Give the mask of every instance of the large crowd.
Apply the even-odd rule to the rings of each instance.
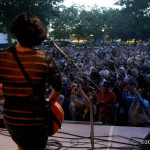
[[[62,77],[63,85],[63,89],[61,94],[59,100],[64,110],[65,114],[65,120],[73,120],[78,121],[89,120],[89,99],[85,98],[85,94],[88,98],[92,93],[93,101],[93,111],[94,121],[102,121],[103,124],[114,125],[132,125],[129,120],[129,115],[131,111],[132,104],[133,106],[133,101],[138,100],[143,107],[147,108],[149,107],[150,97],[150,47],[141,45],[133,46],[135,45],[113,45],[109,44],[102,47],[98,47],[76,46],[69,46],[61,47],[62,51],[72,60],[70,61],[54,47],[48,47],[44,49],[45,52],[52,56],[55,61],[58,68]],[[85,75],[92,80],[99,90],[85,77]],[[74,64],[80,68],[84,72],[84,76],[74,65]],[[49,90],[47,86],[47,94]]]
[[[89,98],[92,94],[93,117],[95,122],[101,122],[107,125],[131,125],[138,126],[138,124],[131,120],[136,117],[131,113],[133,108],[132,108],[134,101],[139,101],[140,105],[146,109],[149,108],[150,96],[150,47],[141,45],[133,46],[135,45],[114,45],[108,44],[104,46],[95,47],[81,46],[62,46],[60,47],[63,51],[71,60],[70,62],[59,50],[54,47],[49,46],[40,48],[43,51],[49,55],[53,58],[61,75],[63,84],[63,88],[60,96],[58,100],[57,100],[61,105],[63,107],[65,120],[84,121],[90,121],[90,111]],[[45,83],[46,91],[45,98],[48,98],[51,92],[51,86],[47,83]],[[82,70],[82,73],[75,67],[76,66]],[[143,123],[142,126],[148,125]]]

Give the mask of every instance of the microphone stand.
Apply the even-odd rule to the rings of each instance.
[[[103,93],[101,91],[95,83],[81,70],[73,61],[73,60],[70,59],[63,51],[55,42],[51,40],[50,43],[59,50],[59,52],[63,54],[72,64],[73,65],[77,68],[80,73],[86,78],[87,78],[87,80],[91,82],[94,87],[101,93]],[[91,91],[89,97],[90,111],[90,118],[91,132],[90,131],[91,140],[92,150],[94,150],[94,133],[93,118],[93,104],[92,106],[93,97]]]
[[[72,60],[62,51],[64,50],[60,50],[62,49],[53,41],[50,41],[53,46],[54,44],[54,48],[55,46],[59,51],[61,53],[73,64],[71,65],[74,65],[84,77],[88,79],[88,81],[90,81],[95,88],[101,93],[103,93],[101,91],[95,83],[82,71],[73,61],[74,60]]]
[[[89,97],[90,111],[90,120],[91,132],[90,130],[91,142],[92,150],[94,150],[94,131],[93,118],[93,104],[92,106],[93,97],[91,93]]]

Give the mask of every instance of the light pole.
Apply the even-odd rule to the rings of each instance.
[[[91,34],[90,37],[90,44],[93,44],[93,34]]]
[[[104,31],[105,31],[103,27],[102,29],[102,37],[103,41],[102,46],[104,46]]]

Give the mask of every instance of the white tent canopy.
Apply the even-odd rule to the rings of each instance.
[[[7,35],[6,35],[2,33],[0,33],[0,44],[7,44],[8,42],[8,40]]]

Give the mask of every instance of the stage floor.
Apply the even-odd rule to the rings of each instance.
[[[109,147],[113,147],[114,150],[116,146],[117,147],[121,147],[126,149],[126,150],[130,148],[136,149],[136,145],[135,141],[137,141],[141,142],[141,139],[137,139],[140,138],[145,138],[148,133],[150,132],[150,128],[142,127],[134,127],[112,126],[94,125],[94,149],[101,149],[108,150],[112,149]],[[86,150],[91,149],[90,130],[91,126],[88,124],[83,124],[67,123],[63,123],[62,125],[62,129],[59,130],[54,136],[50,137],[49,137],[47,150],[48,149],[53,150],[55,149],[68,150]],[[8,135],[8,134],[6,130],[2,128],[0,128],[1,133],[0,136],[0,150],[16,150],[17,148],[16,144],[15,144],[9,136],[5,136]],[[55,143],[55,145],[51,146],[53,145],[50,143]],[[131,138],[132,140],[133,141],[128,140]]]

